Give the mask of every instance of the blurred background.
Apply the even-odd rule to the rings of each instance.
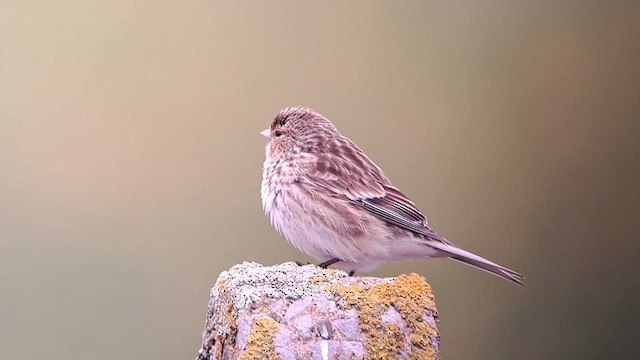
[[[640,3],[583,1],[489,2],[242,2],[190,1],[170,3],[151,1],[38,1],[2,2],[0,17],[0,359],[193,359],[198,349],[210,289],[220,272],[244,260],[272,264],[293,260],[311,261],[273,231],[262,211],[259,192],[266,140],[258,134],[283,106],[307,105],[330,117],[340,130],[361,146],[429,217],[431,225],[458,245],[526,274],[528,286],[521,288],[455,262],[442,260],[389,264],[374,272],[375,277],[415,272],[426,276],[437,296],[444,359],[638,359],[640,354],[638,342],[640,174]]]

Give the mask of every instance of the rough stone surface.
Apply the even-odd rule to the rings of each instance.
[[[293,262],[267,267],[254,263],[244,262],[222,273],[211,290],[202,345],[196,360],[259,359],[440,359],[439,338],[436,326],[437,312],[431,289],[423,277],[416,274],[402,275],[396,278],[350,277],[341,270],[323,269],[313,265],[300,266]]]

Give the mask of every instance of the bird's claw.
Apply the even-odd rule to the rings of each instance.
[[[332,258],[317,265],[320,267],[325,269],[329,266],[334,264],[340,261],[342,261],[338,258]]]

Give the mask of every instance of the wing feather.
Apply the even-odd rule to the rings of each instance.
[[[451,245],[449,241],[429,228],[426,217],[420,211],[411,200],[394,187],[378,166],[372,161],[354,144],[349,140],[344,138],[340,140],[346,143],[332,149],[338,149],[336,153],[323,153],[318,156],[314,167],[310,167],[304,175],[305,180],[311,185],[317,185],[329,191],[332,197],[343,200],[347,200],[354,206],[359,207],[378,217],[386,222],[436,241]]]

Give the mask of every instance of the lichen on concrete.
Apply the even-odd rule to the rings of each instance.
[[[430,311],[434,317],[437,316],[434,297],[430,287],[422,276],[413,273],[409,275],[403,275],[385,282],[369,285],[364,281],[354,282],[350,284],[335,283],[328,286],[327,290],[338,294],[347,307],[355,307],[359,309],[360,326],[367,337],[367,358],[374,359],[388,359],[410,356],[417,359],[432,359],[438,356],[432,347],[433,337],[437,336],[437,330],[434,325],[423,320],[424,311]],[[383,321],[383,316],[390,308],[398,311],[406,324],[406,330],[394,323],[387,323]],[[412,347],[408,346],[405,338],[408,334]]]
[[[247,340],[247,347],[245,351],[239,355],[238,360],[267,359],[277,360],[281,358],[276,352],[274,344],[274,338],[280,327],[280,323],[269,317],[262,317],[255,320],[255,323]]]
[[[368,277],[349,277],[343,270],[323,269],[313,265],[299,266],[293,262],[267,267],[254,263],[245,263],[235,266],[221,274],[212,290],[203,337],[203,344],[197,360],[211,360],[273,358],[284,360],[303,358],[320,359],[324,352],[332,359],[439,359],[439,343],[435,319],[437,314],[431,289],[422,276],[414,274],[385,279]]]

